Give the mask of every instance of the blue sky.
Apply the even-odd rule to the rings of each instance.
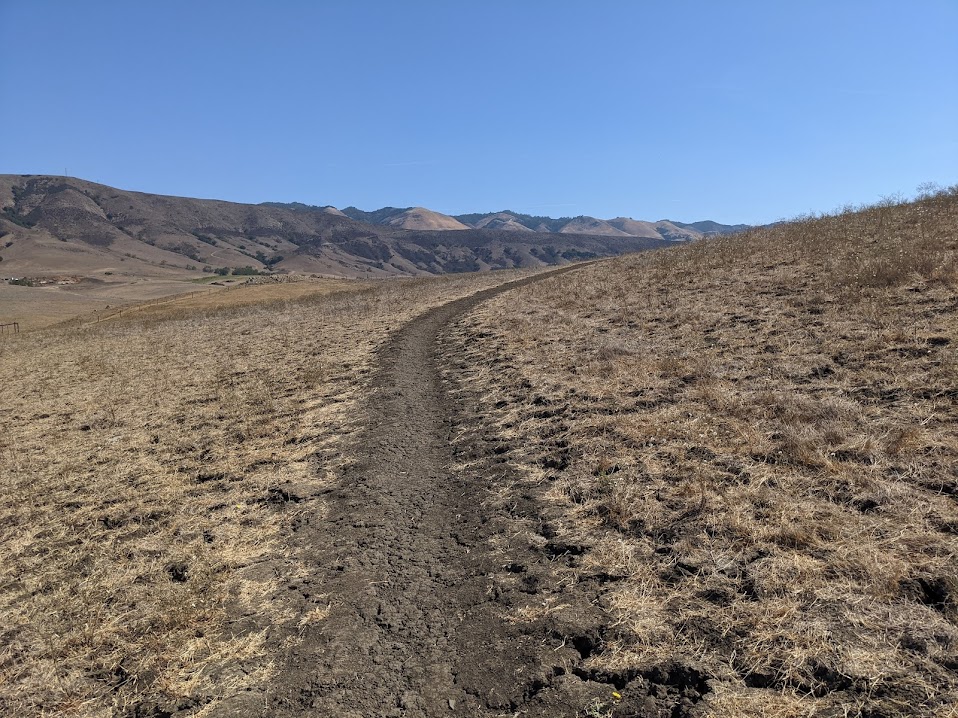
[[[248,202],[292,201],[364,208],[421,205],[449,213],[512,209],[534,214],[761,222],[909,193],[921,182],[958,183],[958,4],[955,0],[791,2],[585,2],[497,0],[414,2],[67,2],[0,0],[0,47],[5,48],[0,92],[0,173],[68,174],[127,189]]]

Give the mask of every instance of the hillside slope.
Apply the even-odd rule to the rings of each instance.
[[[387,213],[397,227],[361,223],[332,208],[269,204],[254,205],[130,192],[67,177],[0,175],[0,256],[5,276],[69,273],[106,273],[131,276],[180,274],[208,267],[255,267],[343,276],[379,277],[541,266],[585,258],[607,256],[662,246],[662,241],[646,238],[612,238],[584,235],[536,235],[526,232],[471,229],[453,219],[418,208]],[[412,225],[429,225],[429,230],[403,229]]]
[[[488,498],[524,521],[508,534],[525,537],[530,557],[520,562],[503,552],[497,592],[535,577],[556,593],[517,604],[506,618],[522,626],[566,605],[600,607],[604,616],[579,627],[588,660],[578,675],[604,678],[617,688],[591,715],[667,715],[646,710],[650,680],[666,676],[677,693],[672,716],[758,717],[839,716],[953,716],[958,699],[958,218],[958,187],[911,204],[885,205],[604,262],[498,297],[460,323],[450,353],[464,355],[458,374],[469,379],[462,405],[484,417],[476,435],[496,452],[488,470],[509,476],[513,489]],[[540,567],[550,565],[557,574],[547,585]],[[545,638],[561,649],[568,634]],[[494,365],[494,374],[467,370]]]

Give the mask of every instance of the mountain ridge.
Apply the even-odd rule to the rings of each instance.
[[[646,237],[610,237],[588,234],[549,233],[449,226],[442,220],[435,229],[425,230],[357,221],[336,208],[284,203],[242,204],[220,200],[188,198],[129,191],[70,177],[42,175],[0,175],[0,270],[6,277],[64,273],[133,276],[164,276],[227,267],[353,277],[409,276],[518,267],[538,267],[665,246],[668,241]],[[428,220],[429,210],[410,208],[381,214],[386,221],[412,209]]]
[[[352,205],[341,210],[343,214],[355,220],[369,223],[422,230],[439,229],[499,229],[524,232],[588,234],[608,236],[633,236],[664,239],[668,241],[688,241],[710,236],[734,233],[750,228],[747,224],[726,225],[709,219],[689,223],[664,219],[653,222],[624,217],[602,219],[586,215],[556,218],[545,216],[530,215],[506,209],[495,212],[448,215],[421,207],[385,207],[367,212]],[[313,206],[296,203],[268,202],[270,206],[297,208],[328,211],[329,207]]]

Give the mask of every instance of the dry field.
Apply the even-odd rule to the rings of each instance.
[[[315,279],[303,277],[287,276],[281,281],[271,281],[266,277],[257,277],[249,281],[244,278],[232,278],[236,283],[224,287],[214,286],[201,286],[169,296],[127,304],[108,310],[79,315],[71,320],[70,324],[82,324],[119,318],[140,320],[163,319],[228,309],[233,310],[249,307],[265,310],[289,303],[336,293],[368,289],[370,285],[361,281],[334,279]]]
[[[359,287],[357,281],[288,276],[283,278],[297,281],[268,281],[269,277],[255,277],[253,283],[247,284],[248,277],[231,276],[210,278],[218,284],[192,282],[186,279],[173,280],[142,277],[128,281],[104,281],[87,277],[73,284],[38,287],[19,286],[0,281],[0,323],[17,322],[24,331],[66,323],[79,324],[136,312],[166,317],[171,302],[181,309],[206,311],[219,308],[287,301]]]
[[[88,277],[79,282],[62,286],[19,286],[0,281],[0,323],[19,321],[22,331],[45,327],[86,315],[93,317],[95,313],[108,314],[116,311],[119,306],[155,301],[192,292],[209,292],[209,288],[196,285],[186,280],[170,280],[150,278],[140,278],[128,281],[104,281]]]
[[[568,591],[539,598],[539,613],[560,610],[567,596],[587,584],[614,618],[586,663],[593,674],[625,677],[667,666],[703,680],[703,698],[673,715],[746,716],[958,716],[958,240],[958,188],[912,203],[893,202],[607,262],[503,294],[462,318],[452,338],[471,366],[465,390],[499,440],[497,452],[519,476],[512,490],[489,498],[507,509],[530,497],[546,503],[543,514],[561,516],[544,531],[541,519],[526,521],[529,544],[567,547],[552,559]],[[630,715],[628,686],[621,696],[590,707],[591,715]],[[527,605],[512,618],[521,622],[537,612]]]
[[[306,571],[287,549],[291,528],[303,514],[317,510],[324,487],[349,457],[342,452],[360,421],[353,410],[368,381],[374,352],[391,331],[427,308],[517,276],[509,272],[363,285],[359,290],[289,300],[274,287],[242,289],[213,296],[233,306],[189,306],[177,302],[119,316],[107,322],[26,332],[0,342],[0,715],[160,715],[155,711],[186,710],[201,716],[249,686],[266,683],[275,669],[267,646],[271,631],[295,642],[297,629],[322,618],[327,605],[318,594],[313,611],[296,616],[284,601],[282,590]]]

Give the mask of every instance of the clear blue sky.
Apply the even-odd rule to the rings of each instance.
[[[64,173],[127,189],[249,202],[276,200],[363,207],[422,205],[448,213],[510,209],[538,214],[761,222],[902,193],[910,196],[920,182],[958,183],[958,0],[735,2],[584,2],[500,0],[398,2],[129,2],[0,0],[0,173]]]

